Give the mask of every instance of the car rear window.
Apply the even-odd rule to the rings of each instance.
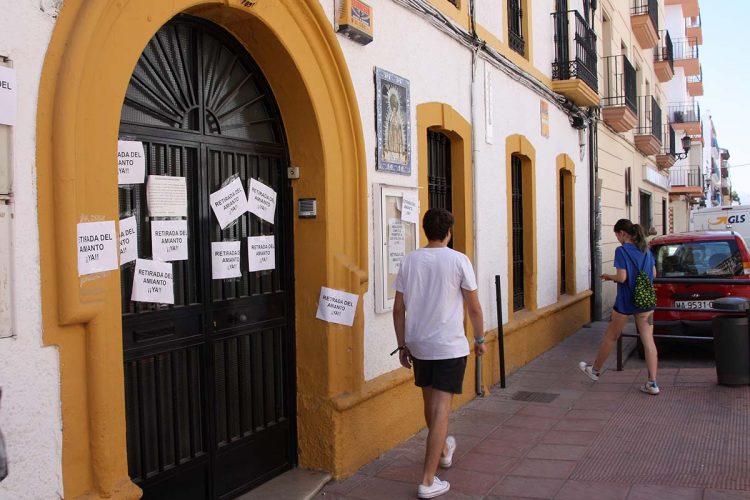
[[[694,241],[653,246],[652,251],[656,261],[657,276],[665,277],[726,277],[743,275],[743,269],[741,256],[736,240],[706,241]]]

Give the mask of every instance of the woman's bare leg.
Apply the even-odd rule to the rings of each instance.
[[[605,332],[596,358],[593,365],[593,370],[598,373],[602,368],[624,328],[628,320],[628,316],[612,310],[612,314],[610,322]]]
[[[639,333],[644,349],[649,380],[656,381],[658,361],[658,355],[653,336],[653,311],[647,313],[637,314],[635,318]]]

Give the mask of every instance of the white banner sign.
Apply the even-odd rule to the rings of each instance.
[[[120,265],[136,260],[138,247],[137,242],[137,224],[135,215],[125,219],[121,219],[119,223],[119,234],[120,256]]]
[[[118,184],[122,185],[133,184],[143,184],[145,176],[145,157],[143,143],[139,141],[124,141],[118,140]]]
[[[210,195],[210,204],[222,230],[242,215],[248,211],[248,203],[242,183],[239,178],[236,178],[225,186]]]
[[[401,262],[405,254],[405,234],[403,221],[394,218],[389,220],[388,257],[388,274],[397,274],[400,268]]]
[[[402,200],[401,217],[402,221],[419,224],[419,203],[417,195],[412,193],[405,193]]]
[[[358,301],[358,295],[321,286],[321,290],[316,317],[318,319],[347,326],[352,326]]]
[[[154,217],[187,217],[187,196],[186,177],[181,177],[150,175],[148,179],[146,192],[149,216]]]
[[[117,245],[115,221],[104,221],[102,222],[78,223],[77,228],[78,256],[78,272],[80,276],[117,269]]]
[[[131,300],[141,302],[148,302],[166,304],[174,304],[173,272],[171,263],[141,259],[137,259],[135,269]]]
[[[241,277],[241,241],[230,241],[228,242],[211,242],[212,254],[212,279],[224,279]]]
[[[251,179],[249,186],[248,198],[249,206],[249,211],[264,220],[270,223],[274,224],[274,219],[276,203],[276,191],[255,179]]]
[[[253,272],[256,271],[275,269],[275,240],[273,235],[261,236],[248,237],[248,251],[249,271]]]
[[[166,262],[171,261],[188,260],[188,235],[187,220],[155,220],[151,222],[152,242],[152,253],[153,259]]]
[[[0,66],[0,124],[12,126],[16,124],[17,108],[17,92],[16,71],[11,68]]]

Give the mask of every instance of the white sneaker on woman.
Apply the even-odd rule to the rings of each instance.
[[[418,497],[422,499],[427,499],[436,497],[448,492],[450,489],[450,484],[448,481],[444,481],[440,480],[437,476],[434,476],[433,482],[431,486],[427,486],[420,484],[418,487]]]
[[[440,461],[440,466],[443,468],[450,468],[452,465],[452,459],[457,446],[456,440],[454,436],[447,436],[445,443],[445,445],[447,452],[445,456],[441,456]]]
[[[592,381],[598,381],[599,377],[598,373],[593,371],[593,367],[585,362],[586,361],[581,361],[578,366],[581,371],[589,377]]]

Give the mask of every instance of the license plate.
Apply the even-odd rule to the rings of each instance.
[[[708,300],[692,300],[690,301],[675,301],[675,307],[677,308],[689,310],[702,309],[711,309],[712,301]]]

